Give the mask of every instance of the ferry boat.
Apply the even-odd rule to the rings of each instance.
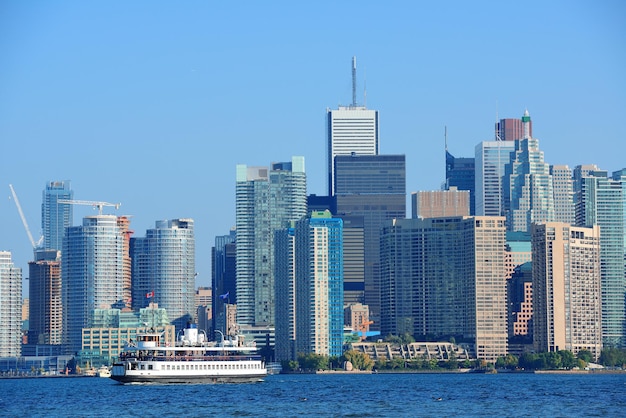
[[[123,384],[132,383],[213,383],[236,382],[257,382],[267,376],[267,369],[260,355],[256,354],[257,348],[254,343],[244,344],[243,339],[236,336],[228,339],[224,338],[223,334],[220,342],[207,342],[204,333],[198,333],[198,329],[192,326],[186,329],[174,346],[169,346],[164,341],[162,334],[157,332],[146,332],[137,335],[137,342],[127,345],[120,357],[120,361],[113,364],[110,377]]]
[[[99,369],[97,369],[96,373],[98,377],[104,377],[106,378],[111,377],[111,373],[110,370],[106,365],[102,365]]]

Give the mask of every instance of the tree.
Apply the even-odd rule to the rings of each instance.
[[[577,358],[585,362],[585,363],[589,363],[592,362],[593,358],[593,356],[591,352],[589,350],[583,349],[584,350],[580,350],[577,355]]]
[[[560,355],[561,359],[561,366],[566,369],[569,370],[573,369],[574,367],[578,366],[578,363],[572,352],[568,350],[561,350],[557,353]]]
[[[374,361],[370,358],[368,354],[354,350],[349,350],[344,353],[343,357],[345,361],[349,361],[355,369],[360,370],[371,370],[374,365]]]

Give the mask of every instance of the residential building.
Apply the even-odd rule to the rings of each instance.
[[[63,315],[61,269],[60,250],[35,250],[35,260],[28,263],[29,267],[29,318],[28,343],[40,345],[62,345]]]
[[[245,165],[237,165],[236,174],[236,272],[237,318],[238,325],[273,327],[275,323],[274,239],[274,232],[287,226],[288,222],[306,216],[307,208],[306,179],[304,157],[293,156],[290,162],[272,163],[270,167],[249,167]]]
[[[5,251],[0,251],[0,357],[17,357],[21,356],[22,335],[22,323],[21,319],[22,303],[22,270],[14,265],[11,252]]]
[[[575,170],[576,221],[579,226],[592,227],[596,225],[600,227],[600,247],[601,271],[603,345],[607,347],[626,348],[626,274],[625,268],[626,204],[626,170],[616,171],[611,178],[605,170],[588,170],[583,166],[577,166]]]
[[[374,321],[372,328],[376,330],[380,330],[380,229],[388,220],[406,218],[406,164],[404,155],[351,155],[335,157],[335,194],[337,205],[337,216],[362,216],[364,229],[364,304],[368,304],[370,311],[370,319]]]
[[[147,230],[145,238],[132,237],[130,241],[132,265],[133,287],[133,305],[135,309],[145,307],[154,302],[167,311],[169,317],[177,331],[185,329],[188,323],[193,321],[196,312],[195,297],[195,249],[194,220],[189,218],[155,221],[155,228]]]
[[[42,212],[41,223],[42,221],[43,243],[42,248],[49,249],[61,250],[65,228],[73,225],[73,205],[60,203],[59,200],[69,200],[73,199],[73,192],[71,189],[69,180],[63,181],[52,181],[46,184],[46,188],[43,192]]]
[[[507,354],[507,306],[505,270],[505,219],[501,217],[446,217],[448,218],[396,219],[387,223],[381,232],[381,335],[407,333],[423,340],[432,336],[441,341],[447,341],[452,337],[471,344],[473,354],[478,358],[493,362],[499,357]]]
[[[118,217],[111,215],[84,216],[82,225],[67,227],[63,242],[61,267],[63,316],[63,342],[68,353],[78,352],[81,346],[81,330],[89,325],[95,308],[120,308],[125,306],[127,293],[125,289],[124,248],[125,236],[118,224]]]
[[[576,356],[580,350],[589,350],[595,359],[599,357],[602,347],[601,282],[600,227],[596,226],[589,228],[571,226],[565,223],[550,222],[543,224],[532,224],[532,235],[533,258],[532,267],[533,289],[533,335],[535,350],[539,352],[557,352],[561,350],[569,350]]]

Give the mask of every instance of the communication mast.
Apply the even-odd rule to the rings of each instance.
[[[82,205],[92,206],[93,208],[97,208],[99,212],[99,215],[102,215],[103,207],[108,206],[114,207],[118,210],[122,203],[111,203],[99,201],[72,200],[67,200],[59,199],[57,202],[61,204],[65,204]]]
[[[15,191],[11,183],[9,187],[11,191],[13,199],[15,203],[21,219],[26,232],[33,249],[35,249],[40,246],[42,242],[44,237],[42,235],[37,242],[35,242],[22,209],[19,200]]]

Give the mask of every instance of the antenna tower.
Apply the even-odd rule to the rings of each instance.
[[[353,56],[352,59],[352,106],[355,107],[357,106],[356,97],[356,56]]]

